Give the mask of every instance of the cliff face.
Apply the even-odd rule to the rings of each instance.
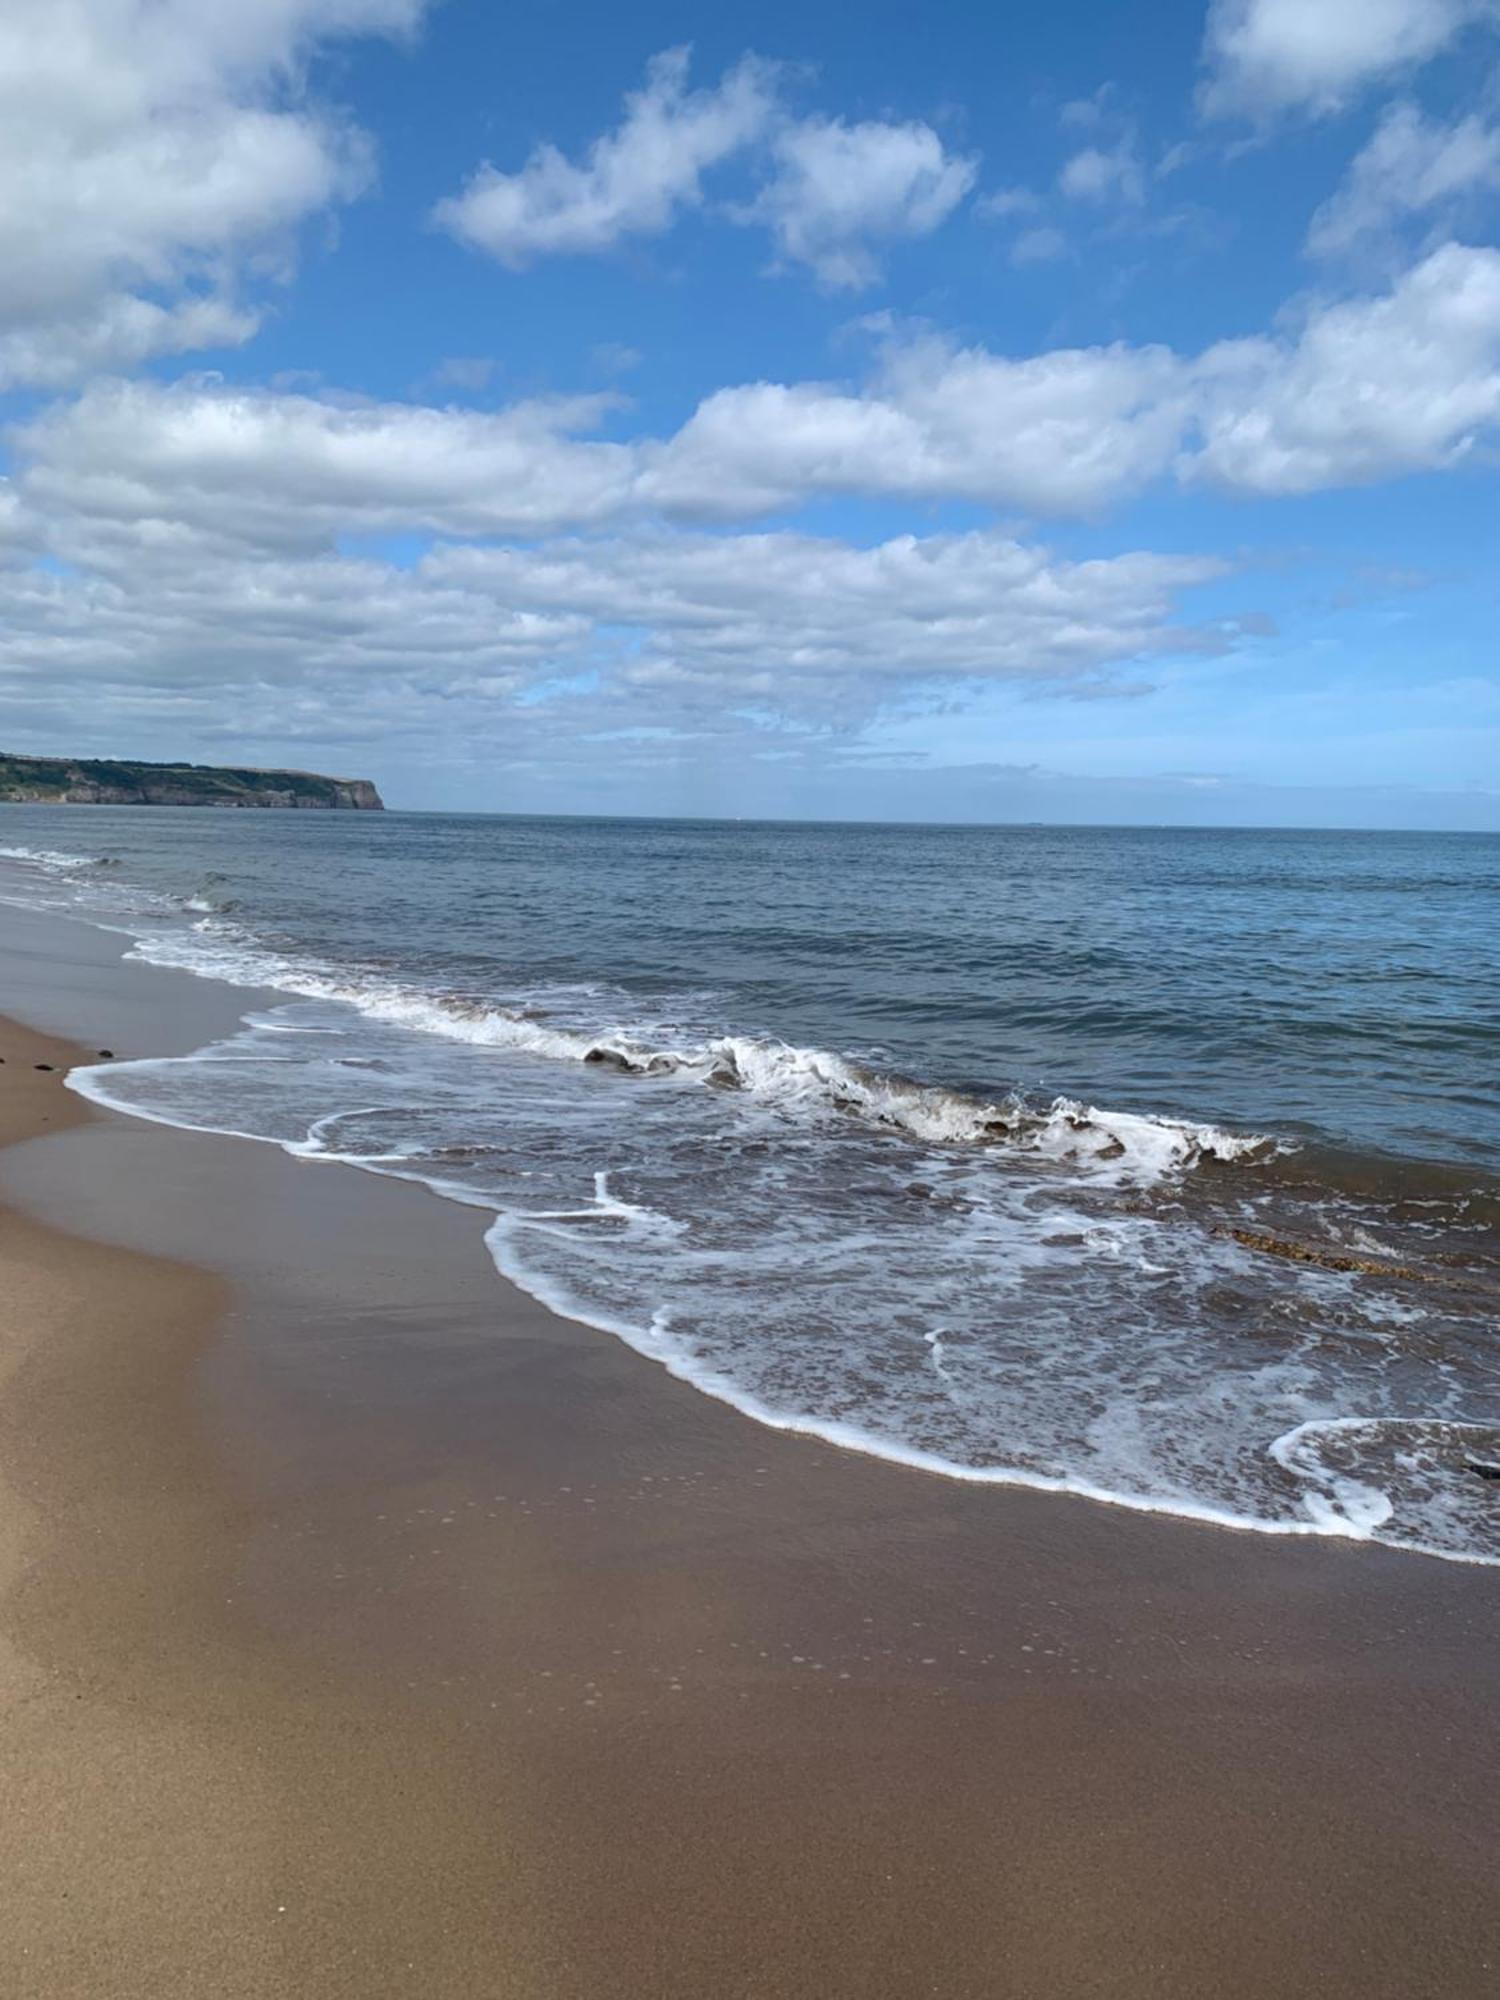
[[[51,759],[0,754],[0,801],[72,804],[199,806],[243,808],[381,810],[384,805],[374,785],[367,780],[334,778],[306,772],[84,759]]]

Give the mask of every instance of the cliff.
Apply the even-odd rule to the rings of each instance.
[[[374,785],[367,780],[335,778],[308,772],[106,760],[29,757],[0,753],[0,802],[35,803],[381,810],[384,805]]]

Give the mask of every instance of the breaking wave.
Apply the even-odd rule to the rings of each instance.
[[[68,857],[15,852],[64,889],[68,906],[131,934],[135,958],[258,991],[238,1034],[189,1057],[106,1064],[69,1077],[83,1096],[138,1117],[267,1140],[302,1158],[408,1178],[489,1212],[486,1240],[499,1271],[552,1308],[607,1332],[755,1420],[962,1480],[1030,1486],[1267,1534],[1373,1542],[1465,1562],[1500,1562],[1500,1360],[1492,1337],[1500,1286],[1485,1231],[1436,1183],[1418,1199],[1392,1199],[1374,1176],[1336,1185],[1286,1140],[1163,1115],[914,1081],[872,1054],[832,1050],[724,1025],[711,995],[681,994],[650,1003],[608,983],[550,983],[496,974],[485,992],[440,985],[392,939],[389,965],[295,949],[226,913],[232,882],[202,877],[185,897],[139,889]]]
[[[754,1097],[791,1114],[840,1114],[938,1145],[1009,1147],[1126,1178],[1149,1179],[1210,1159],[1226,1162],[1266,1159],[1282,1148],[1278,1140],[1179,1119],[1103,1108],[1063,1096],[1037,1106],[1015,1092],[997,1100],[888,1073],[861,1059],[760,1035],[723,1034],[663,1042],[637,1026],[579,1021],[576,1000],[600,998],[596,988],[566,995],[574,1004],[561,1019],[554,994],[549,1005],[506,1005],[486,997],[431,991],[369,971],[330,966],[270,950],[241,928],[222,921],[236,905],[218,883],[175,901],[199,923],[140,936],[130,954],[148,963],[227,983],[345,1004],[372,1020],[481,1047],[583,1064],[645,1083],[669,1077]],[[59,867],[89,864],[31,852],[25,857]]]

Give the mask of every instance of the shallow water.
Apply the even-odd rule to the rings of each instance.
[[[752,1415],[960,1476],[1034,1483],[1266,1531],[1344,1535],[1478,1561],[1500,1553],[1500,1224],[1500,839],[1480,836],[806,826],[9,808],[0,821],[5,896],[83,914],[131,933],[139,956],[288,997],[197,1058],[84,1071],[77,1086],[118,1108],[417,1178],[490,1211],[488,1239],[502,1271],[564,1312],[609,1330]]]

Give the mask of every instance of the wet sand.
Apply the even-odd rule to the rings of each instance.
[[[1499,1573],[1368,1548],[1273,1541],[1019,1491],[969,1488],[757,1428],[604,1337],[555,1318],[497,1280],[480,1240],[483,1217],[389,1180],[89,1111],[60,1084],[68,1052],[10,1026],[0,1036],[1,1555],[8,1583],[0,1624],[0,1994],[168,1999],[205,1996],[910,1996],[1489,1995],[1500,1977]],[[194,1046],[248,1003],[200,981],[118,964],[118,939],[1,911],[0,1007],[125,1055]]]

